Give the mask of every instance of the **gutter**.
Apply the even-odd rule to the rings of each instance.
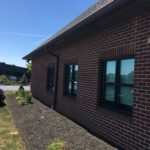
[[[58,87],[58,83],[59,69],[59,56],[56,54],[52,52],[48,51],[48,47],[45,47],[45,49],[46,53],[47,53],[52,56],[56,58],[56,68],[55,75],[56,73],[55,80],[55,89],[54,87],[55,91],[54,98],[51,108],[55,110],[56,110],[57,99]]]

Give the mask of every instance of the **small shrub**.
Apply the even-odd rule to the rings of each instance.
[[[17,95],[21,97],[25,97],[25,90],[21,89],[22,90],[19,90]]]
[[[15,91],[15,94],[18,95],[18,91]]]
[[[16,100],[19,104],[19,105],[23,106],[26,105],[31,102],[32,96],[31,92],[29,91],[25,91],[25,90],[21,88],[17,91],[19,92],[16,92],[17,95]]]
[[[65,145],[64,141],[56,140],[55,141],[51,143],[48,147],[48,150],[65,150]]]
[[[5,91],[5,95],[6,97],[12,95],[16,95],[16,92],[18,91],[12,90],[10,91]]]
[[[31,92],[27,91],[26,91],[24,96],[25,96],[26,101],[29,103],[31,102],[32,95]]]
[[[23,85],[20,85],[18,90],[21,91],[19,90],[24,90],[24,89]]]
[[[27,105],[29,103],[27,101],[22,98],[17,102],[22,106]]]
[[[19,102],[21,98],[20,96],[17,96],[16,99],[17,102]]]

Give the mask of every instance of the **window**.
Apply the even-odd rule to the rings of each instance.
[[[67,64],[65,69],[66,73],[65,84],[65,95],[70,96],[76,97],[77,96],[77,92],[78,78],[78,65],[76,64]]]
[[[47,82],[47,89],[50,91],[54,91],[54,81],[55,69],[53,68],[48,68]]]
[[[133,58],[126,58],[128,59],[113,60],[109,60],[104,62],[104,73],[102,85],[103,86],[102,90],[103,88],[102,96],[103,94],[103,104],[106,106],[114,109],[120,111],[127,113],[131,113],[132,109],[133,101],[133,94],[134,76],[134,67],[135,59]]]

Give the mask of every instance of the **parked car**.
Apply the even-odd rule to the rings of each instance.
[[[0,105],[1,107],[4,103],[5,95],[4,96],[4,92],[1,88],[0,90]]]

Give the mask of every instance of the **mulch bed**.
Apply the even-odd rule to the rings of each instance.
[[[7,105],[12,115],[14,122],[20,133],[26,146],[27,150],[46,150],[48,145],[54,140],[57,139],[65,141],[67,150],[115,150],[115,148],[109,145],[103,141],[96,137],[92,135],[87,131],[70,120],[51,109],[42,104],[37,100],[36,99],[32,99],[32,104],[31,104],[21,107],[17,104],[15,100],[15,96],[10,96],[7,100]]]

